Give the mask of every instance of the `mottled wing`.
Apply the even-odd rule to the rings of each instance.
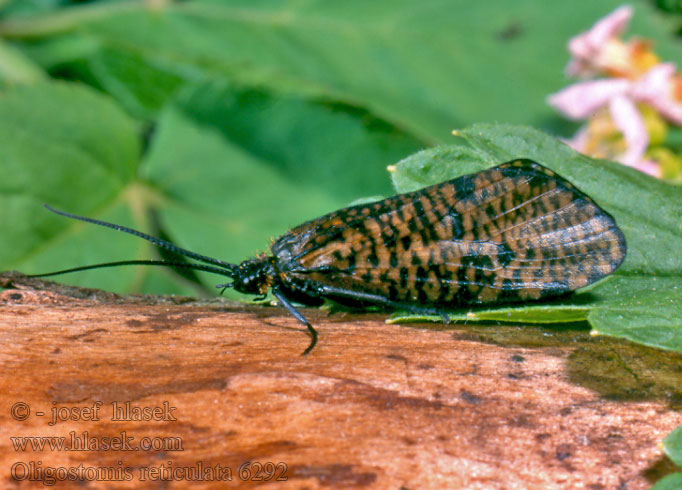
[[[611,216],[567,181],[550,170],[530,160],[516,160],[470,175],[374,203],[346,208],[301,225],[279,239],[272,247],[282,281],[300,289],[317,285],[324,285],[358,293],[376,295],[392,302],[439,306],[454,306],[462,304],[517,301],[554,296],[583,287],[613,272],[625,258],[626,249],[624,237]]]

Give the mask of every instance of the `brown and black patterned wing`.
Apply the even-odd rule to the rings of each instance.
[[[320,286],[384,298],[391,302],[430,306],[455,306],[464,304],[518,301],[554,296],[586,286],[613,272],[623,261],[626,251],[624,237],[612,217],[566,180],[535,162],[524,159],[505,163],[496,167],[382,201],[343,209],[301,225],[276,241],[272,249],[282,282],[303,289]]]

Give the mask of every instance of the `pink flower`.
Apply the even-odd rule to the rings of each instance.
[[[617,9],[594,24],[591,29],[571,39],[568,46],[572,59],[566,69],[568,76],[589,76],[609,68],[627,68],[628,56],[628,48],[618,37],[624,30],[633,14],[633,8],[626,5]]]
[[[599,109],[608,104],[611,99],[626,95],[630,90],[632,85],[630,81],[626,79],[601,79],[576,83],[548,97],[547,102],[572,120],[580,120],[585,119],[595,114]]]
[[[664,139],[668,122],[677,125],[682,125],[682,74],[676,74],[674,64],[661,62],[651,50],[649,41],[632,39],[626,43],[620,38],[633,14],[632,6],[622,6],[598,21],[587,31],[571,39],[568,46],[572,57],[567,67],[568,75],[585,77],[604,76],[609,77],[576,83],[548,97],[548,103],[571,119],[578,120],[587,119],[587,124],[579,130],[569,144],[579,151],[597,157],[614,159],[651,175],[662,176],[661,161],[667,161],[659,150]]]
[[[576,83],[548,97],[548,103],[572,119],[579,120],[595,116],[599,111],[607,109],[613,122],[625,140],[626,150],[613,157],[627,165],[632,166],[651,174],[654,163],[642,161],[649,144],[649,135],[637,103],[644,103],[653,107],[666,119],[676,124],[682,124],[682,102],[675,98],[676,81],[674,64],[662,63],[653,67],[638,79],[634,81],[623,78],[600,79]],[[576,148],[580,151],[579,141],[584,140],[585,134],[575,140]]]
[[[626,151],[619,156],[618,160],[626,165],[637,168],[641,162],[649,144],[649,135],[643,120],[633,100],[624,95],[620,95],[613,98],[609,101],[609,111],[615,126],[619,129],[622,134],[626,144]]]
[[[656,109],[663,117],[677,125],[682,125],[682,101],[675,97],[675,89],[678,82],[675,73],[675,66],[671,63],[661,63],[651,69],[640,78],[633,86],[631,91],[634,99],[647,103]]]
[[[625,29],[633,13],[632,7],[626,5],[619,8],[597,22],[587,31],[571,39],[568,47],[572,57],[566,68],[567,75],[585,78],[603,74],[614,77],[624,77],[634,79],[661,61],[651,50],[650,44],[647,40],[633,39],[626,42],[619,37]]]
[[[548,97],[548,103],[556,108],[570,118],[576,120],[580,120],[595,116],[602,109],[608,109],[612,121],[622,134],[626,144],[626,150],[618,155],[611,155],[616,159],[629,166],[634,166],[642,159],[649,143],[649,137],[643,120],[631,96],[633,85],[628,79],[602,79],[577,83],[566,88],[559,92]],[[584,144],[583,148],[575,147],[578,151],[584,151]],[[584,139],[587,135],[581,135],[580,140]]]
[[[605,124],[603,113],[596,116],[592,119],[592,123],[580,129],[573,138],[567,142],[571,147],[580,152],[603,158],[611,158],[629,166],[651,173],[651,166],[642,160],[649,145],[649,136],[643,120],[637,108],[629,97],[622,95],[616,95],[606,101],[607,119]],[[616,132],[621,134],[624,141],[624,150],[613,140],[613,136]]]
[[[652,176],[660,179],[663,175],[659,162],[652,160],[642,160],[632,167],[642,172]]]
[[[675,89],[677,82],[674,65],[670,63],[661,63],[652,68],[634,82],[623,78],[615,78],[594,80],[576,83],[548,97],[548,103],[572,119],[584,119],[589,117],[615,97],[627,96],[635,101],[649,104],[653,107],[665,118],[678,125],[682,125],[682,101],[675,99]]]

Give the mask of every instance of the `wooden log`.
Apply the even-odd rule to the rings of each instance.
[[[308,488],[442,488],[523,489],[608,488],[644,489],[675,468],[662,453],[659,441],[682,421],[679,411],[682,392],[681,356],[612,339],[592,337],[583,325],[562,329],[519,326],[425,325],[385,325],[386,314],[329,313],[312,309],[304,312],[320,332],[320,343],[308,357],[300,356],[310,339],[283,308],[222,302],[192,302],[182,298],[124,297],[3,274],[0,283],[9,288],[0,293],[0,485],[4,488],[41,488],[51,479],[60,480],[55,488]],[[42,450],[30,445],[46,442]]]

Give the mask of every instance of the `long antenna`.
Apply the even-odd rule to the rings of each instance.
[[[114,229],[115,230],[125,232],[146,240],[156,245],[167,249],[176,254],[188,257],[205,263],[214,265],[233,273],[236,268],[236,265],[206,256],[184,249],[164,240],[152,236],[131,228],[104,221],[77,215],[57,210],[46,204],[43,204],[45,208],[54,213],[65,217]],[[132,261],[124,261],[118,265],[139,265]],[[231,277],[231,275],[224,272],[218,272],[214,269],[207,272],[214,272]],[[160,264],[151,264],[147,261],[142,261],[149,265],[162,265]],[[72,271],[79,270],[85,270],[80,268],[76,268]],[[85,266],[88,268],[95,268],[95,266]],[[112,265],[102,264],[102,266],[114,266]],[[207,270],[197,268],[197,270]]]
[[[60,270],[48,273],[34,274],[26,275],[26,277],[36,278],[53,276],[63,274],[101,268],[123,266],[130,265],[163,266],[190,269],[213,273],[229,277],[232,277],[231,272],[221,268],[207,265],[181,262],[176,262],[160,260],[126,260],[124,261],[119,261],[103,263]],[[231,287],[228,285],[221,285],[224,287]]]

